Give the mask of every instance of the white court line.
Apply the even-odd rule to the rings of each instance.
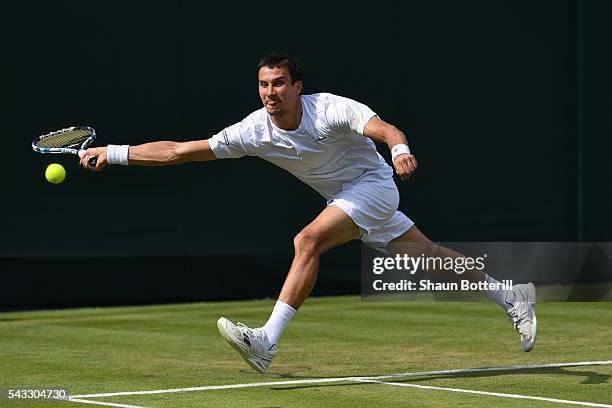
[[[66,400],[73,402],[89,404],[97,405],[114,407],[121,408],[144,408],[146,407],[131,405],[121,404],[106,402],[82,399],[72,398],[71,397]]]
[[[354,382],[358,379],[362,379],[367,377],[339,377],[337,378],[330,378],[314,379],[281,381],[254,383],[235,384],[206,386],[185,388],[169,389],[142,391],[95,394],[77,395],[73,398],[91,398],[138,395],[145,395],[171,393],[217,390],[245,388],[260,387],[280,385],[296,385],[307,384],[326,383],[354,381]]]
[[[377,380],[395,378],[468,373],[504,371],[511,371],[531,369],[552,368],[603,365],[608,365],[612,364],[612,360],[604,361],[593,361],[547,364],[498,367],[443,370],[424,372],[416,372],[374,376],[346,377],[337,377],[317,379],[292,380],[284,381],[220,385],[183,388],[167,389],[141,391],[75,395],[71,398],[87,398],[158,394],[201,391],[258,387],[285,385],[294,385],[341,382],[351,382],[367,380]]]
[[[552,402],[558,403],[584,406],[597,407],[612,408],[612,405],[577,401],[542,397],[524,395],[520,394],[512,394],[491,392],[463,389],[442,387],[421,385],[406,383],[397,383],[363,379],[358,381],[368,383],[382,384],[396,386],[424,389],[440,390],[453,392],[492,396],[509,398],[534,400]]]

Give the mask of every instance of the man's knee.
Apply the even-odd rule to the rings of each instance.
[[[314,232],[308,229],[304,229],[294,237],[295,256],[319,256],[321,253],[321,240],[318,235]]]

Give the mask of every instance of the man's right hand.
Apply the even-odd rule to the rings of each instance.
[[[97,147],[95,148],[89,148],[80,154],[79,155],[81,158],[79,164],[84,168],[91,171],[99,172],[107,165],[106,147]],[[88,161],[90,157],[97,157],[97,162],[95,167],[89,165]]]

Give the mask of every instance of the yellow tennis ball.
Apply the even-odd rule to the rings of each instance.
[[[62,165],[55,163],[51,163],[53,164],[48,165],[45,171],[45,177],[50,183],[57,184],[61,183],[65,179],[66,173],[65,169]]]

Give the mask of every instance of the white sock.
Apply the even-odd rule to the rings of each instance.
[[[294,316],[296,311],[293,307],[281,301],[277,301],[271,314],[267,322],[262,328],[265,332],[271,344],[276,344]]]
[[[496,290],[482,290],[481,293],[485,296],[491,299],[501,307],[507,312],[510,310],[514,301],[514,292],[511,290],[505,290],[500,289]],[[485,272],[485,282],[488,284],[497,284],[501,285],[501,283],[487,274]]]

